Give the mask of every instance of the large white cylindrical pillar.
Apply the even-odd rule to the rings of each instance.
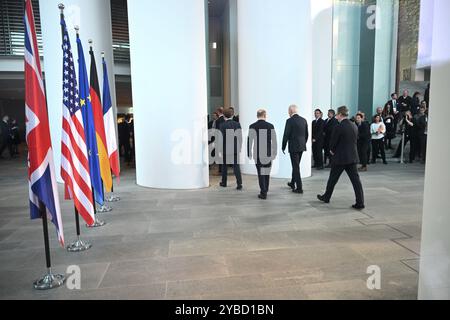
[[[311,38],[312,30],[310,1],[286,0],[246,0],[238,2],[238,42],[240,119],[244,129],[248,129],[249,125],[256,121],[256,110],[264,107],[268,113],[268,121],[274,124],[278,137],[280,147],[286,121],[288,117],[288,107],[292,104],[299,105],[299,112],[311,125],[312,113],[312,75]],[[291,165],[289,155],[283,155],[280,150],[278,158],[274,163],[272,173],[274,177],[283,178],[291,178]],[[301,172],[303,178],[311,175],[311,138],[308,142],[308,151],[304,153],[301,165]],[[254,165],[243,165],[243,172],[248,173],[256,173]]]
[[[432,21],[434,25],[433,38],[430,108],[425,185],[421,245],[419,288],[419,299],[450,299],[450,215],[448,199],[450,192],[450,169],[447,162],[450,157],[450,150],[448,124],[448,102],[450,98],[448,87],[450,76],[450,38],[447,33],[450,28],[450,0],[434,0],[434,17]]]
[[[62,182],[60,175],[62,116],[62,65],[63,61],[62,50],[62,40],[60,22],[60,11],[57,4],[64,3],[65,7],[65,18],[71,43],[74,59],[77,60],[76,37],[74,26],[78,25],[80,29],[80,34],[89,73],[90,60],[88,39],[92,39],[99,77],[99,84],[102,91],[103,84],[101,52],[104,50],[108,68],[110,89],[113,107],[116,111],[115,81],[114,76],[110,0],[98,0],[94,1],[88,0],[39,0],[44,52],[44,69],[50,128],[54,153],[55,165],[58,181]],[[77,62],[75,64],[76,73],[78,71]]]
[[[207,80],[205,16],[205,0],[182,1],[178,0],[128,0],[128,8],[131,56],[131,68],[136,144],[136,171],[138,184],[147,187],[169,189],[189,189],[209,187],[207,120]]]

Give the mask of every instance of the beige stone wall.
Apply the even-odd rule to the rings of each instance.
[[[400,0],[399,15],[399,55],[400,55],[398,80],[403,81],[415,80],[415,66],[417,62],[418,50],[418,44],[420,20],[420,0]]]

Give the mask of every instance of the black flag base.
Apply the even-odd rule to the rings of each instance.
[[[78,239],[67,247],[68,252],[80,252],[88,250],[92,247],[92,244],[84,241],[78,236]]]
[[[103,221],[98,219],[96,215],[95,219],[95,223],[91,225],[90,226],[86,224],[87,227],[90,228],[95,228],[104,226],[107,223]]]
[[[104,204],[105,205],[100,206],[97,210],[97,213],[104,213],[111,212],[112,210],[112,208]]]
[[[105,201],[108,202],[116,202],[120,201],[120,197],[116,196],[112,194],[111,194],[105,198]]]
[[[64,275],[60,274],[54,274],[51,272],[51,268],[48,268],[48,273],[41,278],[41,279],[37,280],[33,283],[34,289],[39,290],[47,290],[55,288],[62,286],[65,282],[66,279]]]

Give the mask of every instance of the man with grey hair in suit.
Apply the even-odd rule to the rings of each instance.
[[[303,152],[307,151],[306,146],[309,137],[307,121],[298,114],[298,107],[295,105],[291,105],[288,110],[289,116],[290,117],[286,122],[282,145],[283,154],[288,144],[289,148],[288,150],[290,154],[292,169],[292,180],[288,185],[294,193],[303,194],[302,182],[300,172],[300,164]]]

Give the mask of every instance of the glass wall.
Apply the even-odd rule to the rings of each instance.
[[[332,101],[333,109],[346,104],[350,109],[352,115],[360,110],[371,116],[377,106],[383,106],[395,88],[397,34],[398,0],[334,0],[333,13],[333,63],[332,86]]]

